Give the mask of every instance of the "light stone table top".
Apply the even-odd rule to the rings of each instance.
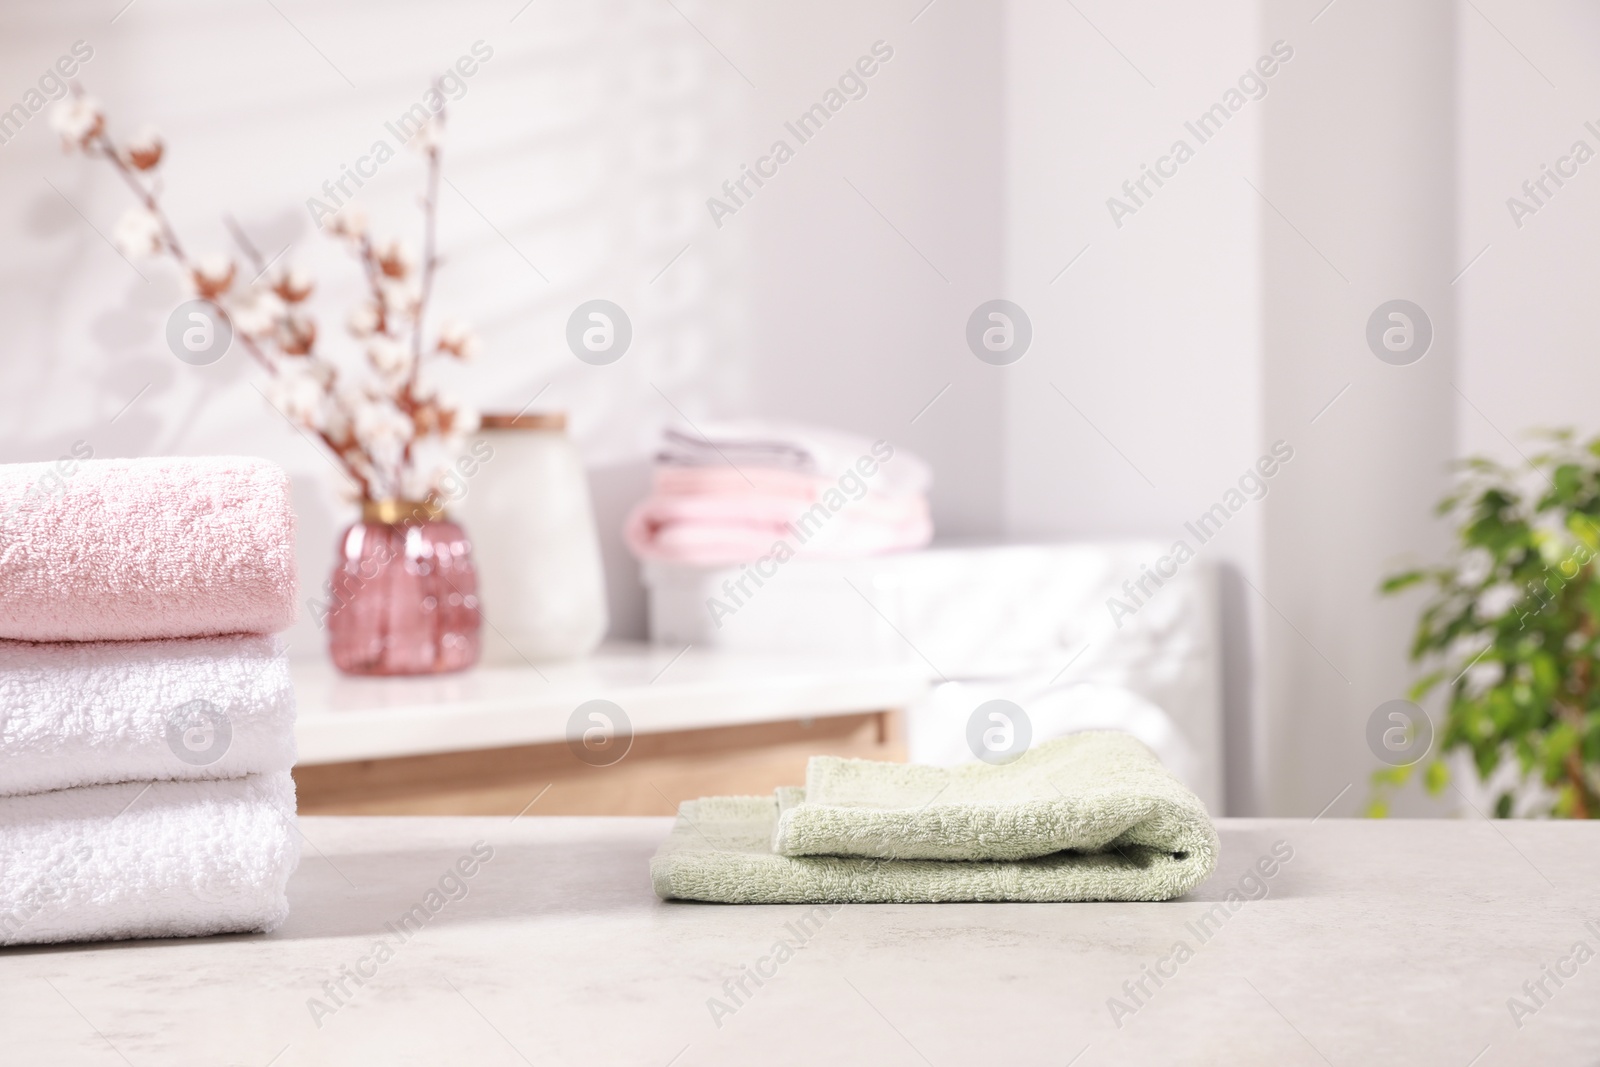
[[[645,863],[668,829],[668,819],[524,818],[516,819],[304,819],[305,856],[291,886],[293,915],[274,935],[0,950],[0,1063],[22,1065],[519,1065],[1013,1064],[1440,1065],[1594,1064],[1600,1054],[1600,826],[1552,823],[1223,820],[1220,870],[1189,899],[1161,904],[843,906],[829,913],[797,907],[664,904],[652,896]],[[397,935],[399,920],[416,906],[428,919]]]

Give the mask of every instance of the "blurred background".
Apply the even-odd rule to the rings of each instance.
[[[173,358],[167,316],[190,295],[170,262],[125,258],[113,237],[131,194],[111,169],[71,154],[26,95],[63,55],[124,137],[152,123],[165,141],[162,205],[195,253],[230,251],[229,215],[264,252],[316,275],[330,346],[363,278],[307,208],[463,55],[481,59],[448,104],[434,306],[473,324],[482,352],[447,384],[481,412],[560,412],[585,470],[603,566],[607,644],[596,666],[498,663],[425,681],[345,679],[324,668],[326,633],[309,607],[288,642],[305,669],[302,749],[347,777],[323,784],[346,798],[436,775],[459,792],[489,765],[404,763],[452,753],[522,750],[506,781],[566,780],[533,750],[559,744],[570,706],[612,699],[658,747],[633,757],[676,765],[608,810],[655,810],[708,785],[695,767],[740,765],[741,744],[810,752],[845,743],[735,734],[824,714],[875,715],[866,747],[918,754],[917,722],[960,721],[988,695],[1029,706],[999,675],[1122,685],[1165,716],[1189,778],[1217,814],[1342,815],[1361,811],[1375,760],[1368,721],[1418,674],[1406,656],[1419,601],[1378,595],[1383,576],[1445,553],[1451,529],[1432,515],[1455,457],[1483,453],[1519,465],[1533,427],[1592,427],[1592,246],[1600,231],[1600,183],[1573,144],[1600,145],[1593,95],[1600,12],[1580,2],[1164,2],[930,0],[736,4],[685,0],[307,4],[299,0],[66,2],[0,11],[0,107],[24,106],[0,125],[0,460],[49,461],[86,441],[96,457],[243,452],[273,458],[292,473],[304,598],[314,597],[357,510],[325,454],[265,399],[263,375],[238,349],[203,367]],[[623,541],[624,518],[648,494],[663,429],[754,418],[836,427],[927,462],[934,546],[1073,545],[1042,562],[932,564],[928,579],[867,569],[861,601],[896,632],[879,649],[901,674],[777,631],[724,653],[729,631],[654,633],[640,562]],[[930,647],[961,637],[961,613],[905,615],[920,583],[1037,615],[1061,646],[1028,668],[953,667]],[[1107,601],[1181,539],[1193,547],[1170,618],[1137,612],[1149,639],[1136,656],[1095,658],[1130,636]],[[401,149],[355,196],[375,231],[421,243],[422,157]],[[633,339],[612,363],[576,359],[566,334],[574,308],[600,298],[626,311]],[[1023,309],[1032,338],[1014,362],[986,362],[968,342],[969,318],[997,298]],[[1388,360],[1368,340],[1374,314],[1398,299],[1431,335],[1419,354]],[[870,55],[877,69],[803,144],[787,128]],[[726,214],[707,204],[783,138],[794,155]],[[1244,474],[1287,449],[1258,499],[1227,505]],[[1037,713],[1035,726],[1124,714],[1097,696],[1093,710]],[[1449,814],[1463,798],[1397,800],[1405,813]],[[1187,527],[1221,501],[1229,516],[1202,540]],[[495,587],[484,584],[485,623],[494,627]]]

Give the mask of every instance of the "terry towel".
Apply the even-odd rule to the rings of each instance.
[[[40,643],[0,641],[0,796],[135,780],[214,779],[290,770],[294,761],[295,699],[287,661],[273,636],[232,635],[219,637],[138,642]]]
[[[242,457],[88,460],[66,468],[60,463],[0,465],[0,638],[31,641],[137,640],[244,632],[275,633],[293,624],[295,585],[294,522],[286,473],[272,462]]]
[[[1181,895],[1210,877],[1220,844],[1202,803],[1165,770],[1144,744],[1124,733],[1106,731],[1076,734],[1036,746],[1009,764],[973,763],[950,769],[815,756],[809,763],[806,788],[779,789],[777,796],[712,798],[688,802],[651,864],[654,888],[660,897],[731,903],[831,903],[862,902],[1163,900]]]
[[[687,429],[667,428],[656,461],[666,466],[699,467],[745,471],[749,469],[791,471],[835,480],[856,465],[862,456],[874,455],[873,439],[826,427],[768,419],[705,421]],[[888,495],[926,495],[932,482],[931,470],[926,462],[903,449],[895,449],[893,458],[872,476],[875,491]]]
[[[288,915],[287,882],[298,861],[293,782],[288,772],[228,781],[141,783],[99,786],[0,799],[0,945],[271,931]]]
[[[665,430],[662,449],[657,455],[651,493],[631,510],[624,525],[624,540],[639,559],[698,567],[738,566],[768,555],[847,559],[926,547],[933,535],[927,496],[931,476],[927,464],[906,450],[826,428],[756,420]]]
[[[922,497],[885,498],[869,493],[854,501],[839,495],[840,509],[834,513],[824,501],[828,491],[838,492],[834,483],[816,479],[806,494],[768,494],[754,491],[679,495],[660,491],[663,478],[657,477],[657,491],[634,507],[625,521],[624,541],[637,558],[705,567],[736,566],[774,552],[778,541],[788,545],[789,551],[806,558],[854,558],[925,547],[933,534],[927,501]]]

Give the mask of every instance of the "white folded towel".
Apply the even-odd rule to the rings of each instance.
[[[281,924],[288,912],[287,883],[299,856],[292,777],[286,772],[224,781],[131,783],[89,787],[0,799],[0,945],[269,931]]]
[[[261,635],[235,635],[219,637],[123,642],[43,643],[0,641],[0,797],[106,783],[157,780],[237,778],[249,774],[286,771],[293,765],[295,701],[288,665],[274,637]]]
[[[685,428],[667,427],[656,460],[662,464],[688,466],[774,468],[834,479],[854,469],[862,457],[884,458],[884,453],[875,451],[874,439],[821,426],[767,419],[705,421]],[[928,464],[905,448],[894,447],[892,463],[885,463],[872,479],[872,491],[887,496],[926,495],[933,479]]]

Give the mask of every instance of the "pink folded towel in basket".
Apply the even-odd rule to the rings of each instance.
[[[247,457],[94,459],[66,466],[59,463],[0,465],[0,638],[30,641],[138,640],[244,632],[275,633],[293,624],[296,581],[293,516],[287,474],[273,462]]]

